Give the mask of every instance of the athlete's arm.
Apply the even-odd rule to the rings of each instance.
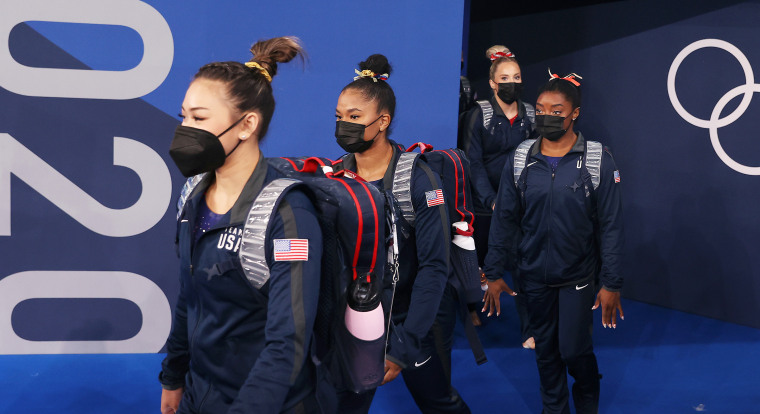
[[[516,271],[518,245],[520,238],[520,230],[519,226],[521,210],[521,203],[514,183],[513,168],[514,150],[509,155],[502,173],[489,235],[488,252],[486,256],[483,270],[489,282],[483,301],[484,303],[483,312],[488,312],[489,317],[495,312],[500,315],[500,293],[506,293],[512,296],[516,295],[503,279],[503,275],[508,271]]]
[[[265,328],[266,344],[228,413],[279,413],[290,389],[307,361],[318,302],[322,247],[321,233],[315,212],[304,194],[293,191],[281,202],[267,237],[267,260],[270,270],[270,279],[262,289],[268,289],[268,300],[267,319]],[[275,261],[272,250],[274,239],[308,239],[308,261]]]
[[[483,206],[491,207],[496,197],[496,192],[488,178],[483,158],[483,141],[489,138],[488,132],[483,126],[483,121],[482,110],[478,104],[471,110],[467,116],[465,134],[466,132],[470,145],[467,154],[470,161],[470,168],[473,194]]]
[[[616,327],[616,309],[619,313],[622,320],[623,312],[620,300],[620,293],[623,283],[623,278],[621,270],[621,262],[623,246],[623,221],[619,171],[611,154],[605,149],[603,153],[600,176],[600,184],[596,191],[599,228],[599,240],[602,266],[601,267],[600,278],[602,286],[593,309],[602,307],[602,323],[604,327]]]
[[[159,380],[165,390],[175,390],[183,388],[185,376],[189,368],[189,346],[187,324],[186,297],[186,287],[181,277],[180,279],[180,290],[177,302],[175,306],[173,320],[172,329],[166,344],[167,348],[167,355],[162,363],[162,370],[159,376]]]
[[[450,238],[448,213],[445,204],[428,206],[425,193],[442,188],[438,177],[433,174],[433,182],[419,165],[413,170],[412,201],[416,213],[415,224],[415,233],[418,262],[417,274],[412,287],[411,301],[405,321],[400,325],[396,325],[391,333],[392,339],[388,359],[403,368],[413,363],[418,355],[421,342],[432,326],[437,314],[443,292],[448,279]]]

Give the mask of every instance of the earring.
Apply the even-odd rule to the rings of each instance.
[[[244,134],[240,136],[240,139],[245,139],[246,137],[246,135]]]

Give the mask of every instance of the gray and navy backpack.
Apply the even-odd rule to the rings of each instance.
[[[418,142],[401,153],[394,172],[392,193],[405,220],[413,228],[415,224],[415,214],[411,197],[411,189],[412,173],[418,160],[424,160],[423,171],[428,174],[436,174],[440,179],[442,186],[440,200],[444,202],[448,211],[451,226],[450,259],[452,270],[449,281],[458,293],[460,301],[460,318],[465,328],[465,332],[478,364],[484,364],[487,359],[474,326],[467,310],[467,303],[480,303],[483,294],[480,285],[480,276],[474,242],[472,238],[474,217],[472,207],[469,162],[463,151],[459,149],[434,150],[432,145]],[[419,148],[420,152],[413,152]]]
[[[239,256],[243,270],[252,287],[259,289],[268,282],[269,272],[265,252],[267,234],[272,214],[289,191],[299,188],[310,197],[317,211],[323,238],[319,303],[315,322],[312,359],[317,366],[320,383],[328,380],[333,388],[362,392],[378,387],[383,380],[386,340],[386,334],[373,341],[360,340],[349,333],[344,323],[344,313],[347,306],[361,312],[375,309],[380,303],[384,272],[385,240],[384,196],[370,184],[333,174],[330,159],[308,158],[267,158],[268,164],[290,178],[275,179],[263,188],[253,203],[245,222]],[[189,178],[181,193],[178,205],[180,215],[185,202],[203,176]]]
[[[584,182],[586,196],[592,196],[600,183],[601,165],[604,148],[601,143],[594,141],[586,141],[586,146],[582,162],[582,174],[587,172],[593,187],[591,188]],[[514,184],[517,188],[522,201],[524,199],[524,195],[527,173],[526,162],[533,144],[538,140],[535,139],[529,139],[522,142],[515,150],[513,162],[513,174]]]
[[[476,102],[480,107],[483,114],[483,125],[486,130],[488,130],[490,126],[493,115],[493,108],[489,100],[480,100]],[[535,109],[530,103],[523,102],[526,112],[526,116],[532,124],[535,124]]]

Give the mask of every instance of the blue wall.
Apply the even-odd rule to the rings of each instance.
[[[210,61],[249,60],[249,45],[260,39],[284,35],[299,35],[311,57],[305,66],[283,64],[273,82],[278,107],[262,150],[268,156],[318,155],[336,157],[342,152],[333,139],[335,103],[340,89],[353,79],[355,65],[371,53],[386,53],[395,68],[390,80],[399,101],[393,137],[401,142],[428,141],[439,147],[455,145],[457,100],[462,32],[463,1],[367,3],[343,1],[317,3],[305,1],[256,2],[187,0],[180,2],[121,0],[84,1],[22,0],[4,2],[0,25],[9,48],[0,50],[0,211],[0,354],[159,352],[166,338],[178,285],[174,247],[174,200],[183,180],[168,156],[168,149],[186,87],[198,67]]]
[[[671,308],[760,328],[760,265],[757,208],[760,198],[760,143],[756,123],[760,109],[752,93],[760,91],[751,69],[760,66],[760,30],[756,24],[760,11],[760,1],[693,2],[676,1],[666,4],[648,0],[619,2],[556,12],[542,13],[472,25],[470,51],[470,76],[482,88],[487,78],[486,47],[499,42],[510,47],[521,61],[529,101],[535,101],[537,88],[548,79],[547,68],[561,75],[574,71],[582,76],[583,102],[577,128],[589,139],[599,140],[610,146],[621,170],[626,224],[626,277],[625,296]],[[676,109],[676,98],[687,112],[706,121],[689,123]],[[720,99],[726,97],[726,108],[709,121]],[[704,39],[718,39],[697,44],[690,54],[686,47]],[[737,108],[745,91],[748,104]],[[683,60],[677,68],[672,65],[680,53]],[[734,88],[748,84],[740,93],[730,93]],[[674,93],[669,93],[669,76],[671,72]],[[715,139],[711,140],[710,125],[714,125]]]

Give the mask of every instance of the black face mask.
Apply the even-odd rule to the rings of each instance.
[[[226,154],[219,138],[238,124],[244,119],[245,115],[217,136],[205,130],[180,125],[176,128],[169,152],[171,157],[183,175],[188,178],[198,174],[212,171],[224,165],[226,158],[235,151],[242,141],[241,139],[230,153]]]
[[[379,120],[382,116],[382,115],[374,121],[366,126],[362,124],[343,121],[340,120],[336,122],[336,126],[335,135],[338,145],[347,152],[352,153],[361,153],[370,148],[380,131],[370,140],[365,141],[364,139],[365,129]]]
[[[506,104],[511,104],[515,101],[520,99],[523,89],[523,83],[508,82],[503,83],[499,83],[498,86],[497,96]]]
[[[550,115],[536,115],[536,129],[542,137],[554,142],[560,139],[568,131],[564,127],[564,122],[567,117],[563,117]]]

